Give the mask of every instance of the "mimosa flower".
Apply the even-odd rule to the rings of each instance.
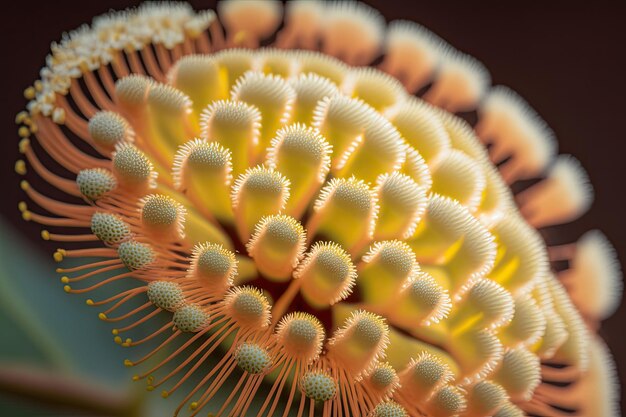
[[[609,352],[595,332],[600,321],[612,313],[620,301],[621,275],[612,247],[600,232],[593,231],[574,244],[547,248],[536,228],[572,221],[587,209],[593,196],[587,176],[573,156],[556,156],[556,143],[549,128],[519,96],[504,87],[490,87],[490,76],[483,66],[414,22],[386,22],[378,12],[358,2],[288,1],[239,1],[219,2],[218,11],[195,12],[184,4],[160,3],[102,16],[53,44],[40,79],[25,91],[27,110],[18,114],[21,159],[15,164],[18,173],[39,178],[20,184],[31,203],[19,203],[24,218],[45,226],[41,237],[59,243],[53,258],[97,258],[72,268],[59,268],[66,293],[92,294],[86,303],[99,309],[99,318],[116,324],[113,340],[124,347],[152,346],[131,351],[125,365],[139,369],[135,377],[167,397],[180,389],[186,395],[173,414],[334,416],[514,416],[615,415],[614,371]],[[123,279],[136,286],[100,300],[95,290]],[[135,339],[137,328],[166,316],[166,324],[146,337]],[[531,177],[543,179],[514,197],[508,185]],[[473,126],[453,113],[477,111],[478,122]],[[569,268],[558,273],[550,269],[550,261],[569,260]]]

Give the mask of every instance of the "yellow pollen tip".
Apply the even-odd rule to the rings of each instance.
[[[24,138],[22,139],[21,139],[18,145],[19,152],[22,154],[24,154],[30,145],[30,141],[28,138]]]
[[[87,299],[86,301],[86,305],[91,306],[95,305],[94,304],[94,301],[91,299]]]
[[[124,366],[128,367],[132,367],[133,366],[133,362],[128,359],[125,359],[124,362]]]
[[[293,270],[298,264],[305,250],[306,238],[305,230],[298,220],[286,215],[274,215],[262,218],[256,225],[254,233],[247,245],[248,253],[255,263],[259,271],[270,279],[281,281],[289,279]]]
[[[27,205],[24,201],[20,201],[18,204],[18,210],[21,212],[23,212],[27,210]]]
[[[53,255],[53,259],[57,262],[59,262],[63,261],[66,252],[62,249],[57,249]]]
[[[168,391],[164,390],[161,393],[161,397],[165,399],[166,397],[167,399],[169,395]]]
[[[20,175],[25,175],[27,172],[26,164],[25,161],[20,159],[15,162],[15,164],[14,168],[16,173]]]
[[[47,241],[50,240],[50,235],[49,231],[45,230],[43,230],[42,229],[41,234],[42,239]]]
[[[23,180],[21,181],[20,182],[20,188],[25,191],[29,189],[30,186],[28,182],[29,181]]]
[[[21,126],[18,130],[18,135],[22,138],[26,138],[30,136],[30,130],[25,126]]]
[[[63,290],[67,293],[69,293],[71,291],[71,287],[69,285],[65,285],[63,288]]]
[[[29,211],[26,211],[22,212],[22,219],[26,221],[30,221],[32,218],[32,213]]]
[[[137,375],[133,375],[132,380],[135,381],[135,382],[140,380],[140,377]]]
[[[64,276],[61,278],[61,282],[65,284],[69,283],[69,278],[67,276]]]
[[[34,99],[36,94],[36,90],[34,86],[28,86],[23,92],[24,97],[28,100],[32,100]]]
[[[99,319],[104,321],[105,319],[106,321],[107,317],[105,313],[99,313],[98,316]]]
[[[196,402],[191,402],[189,406],[189,409],[192,410],[192,411],[197,409],[198,405],[198,403]]]
[[[119,334],[119,333],[118,329],[112,329],[111,333],[115,336]]]

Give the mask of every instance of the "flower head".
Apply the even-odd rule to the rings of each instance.
[[[194,13],[187,5],[147,4],[138,9],[97,18],[91,28],[72,32],[53,48],[41,77],[28,92],[28,110],[18,115],[21,159],[15,169],[24,175],[27,167],[67,197],[51,198],[24,181],[21,187],[37,208],[20,203],[24,218],[48,227],[41,236],[60,243],[54,259],[93,257],[100,259],[70,269],[60,268],[67,293],[83,294],[123,279],[136,283],[133,288],[87,304],[101,308],[100,319],[121,324],[113,331],[116,343],[129,347],[160,339],[158,346],[124,363],[142,370],[134,379],[147,379],[149,391],[161,386],[164,398],[180,389],[187,393],[174,413],[209,411],[218,415],[470,416],[539,414],[558,415],[564,407],[597,416],[605,394],[587,383],[588,391],[575,399],[574,389],[541,382],[605,381],[612,375],[608,354],[589,326],[611,313],[618,301],[619,273],[610,244],[598,231],[575,245],[547,248],[535,228],[572,220],[588,207],[592,194],[585,174],[573,157],[555,157],[553,134],[524,100],[504,87],[489,88],[489,75],[482,65],[417,24],[393,21],[387,29],[380,13],[358,2],[292,1],[284,7],[279,1],[221,1],[217,12]],[[166,325],[144,339],[132,339],[138,327],[159,316],[167,317]],[[507,184],[542,175],[546,178],[514,197]],[[556,275],[549,267],[549,260],[571,260],[571,268]],[[478,122],[474,127],[452,112],[478,110]],[[173,354],[157,356],[176,340],[183,341]],[[128,302],[143,299],[141,307],[127,312]],[[382,55],[379,68],[367,66]]]

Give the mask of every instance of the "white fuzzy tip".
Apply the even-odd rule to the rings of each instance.
[[[569,155],[560,155],[547,175],[546,179],[529,188],[517,196],[521,212],[530,224],[537,228],[570,222],[578,218],[588,210],[593,202],[594,194],[588,175],[578,160]]]

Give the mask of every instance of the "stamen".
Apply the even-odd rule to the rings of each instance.
[[[278,346],[288,357],[300,359],[304,364],[308,364],[317,359],[322,351],[322,346],[325,339],[325,333],[322,325],[316,317],[307,313],[295,312],[283,317],[276,327],[276,333],[278,340]]]
[[[405,409],[400,405],[392,401],[388,401],[377,405],[374,409],[371,415],[374,417],[408,417],[409,415]]]
[[[404,88],[400,82],[395,78],[387,74],[370,67],[360,67],[350,72],[344,81],[341,87],[342,92],[346,95],[359,98],[380,112],[384,112],[387,109],[403,101],[406,95]]]
[[[575,220],[588,210],[593,200],[593,190],[587,174],[578,160],[570,156],[561,156],[557,158],[547,175],[546,179],[528,188],[516,196],[522,214],[532,226],[536,228],[565,223]]]
[[[318,198],[314,204],[314,213],[307,225],[310,240],[316,235],[322,235],[333,240],[351,252],[367,244],[372,237],[378,209],[375,195],[366,183],[353,177],[348,179],[331,179],[321,191]]]
[[[395,241],[376,242],[363,257],[359,267],[359,277],[358,282],[364,298],[367,302],[379,306],[394,302],[403,286],[413,275],[420,270],[415,258],[415,254],[408,245],[403,242],[395,240]]]
[[[88,125],[89,133],[95,144],[103,147],[108,150],[113,150],[118,143],[123,142],[132,142],[134,139],[134,132],[126,120],[118,114],[110,111],[100,111],[91,118]]]
[[[228,36],[227,42],[230,46],[241,45],[248,47],[258,47],[260,41],[266,38],[276,30],[282,18],[282,2],[274,0],[261,2],[249,1],[235,1],[218,3],[218,12],[221,20],[227,30]]]
[[[140,204],[141,221],[145,231],[161,237],[168,236],[177,240],[184,237],[184,226],[186,211],[184,207],[175,200],[167,196],[159,194],[154,194],[141,198]]]
[[[290,194],[290,181],[278,172],[261,166],[249,169],[237,178],[232,188],[231,196],[236,225],[240,237],[243,242],[247,242],[255,225],[265,216],[276,214],[283,210]]]
[[[510,293],[505,289],[493,281],[486,279],[480,279],[470,288],[468,292],[460,302],[456,304],[448,321],[450,328],[453,332],[457,330],[470,327],[495,329],[509,323],[513,317],[514,311],[514,302]]]
[[[414,149],[419,150],[419,154],[423,157],[427,164],[432,167],[445,157],[451,148],[450,139],[441,120],[434,108],[418,98],[410,98],[388,115],[390,121],[398,130],[402,136]]]
[[[312,198],[324,182],[330,169],[330,157],[332,149],[325,139],[317,131],[302,124],[295,124],[283,128],[277,132],[267,152],[267,166],[278,171],[290,179],[290,198],[285,208],[285,212],[298,218],[304,211]]]
[[[181,331],[195,333],[199,332],[208,326],[210,322],[210,316],[208,312],[204,310],[200,306],[193,304],[188,304],[178,309],[174,312],[172,320],[176,328]]]
[[[241,369],[250,374],[260,374],[266,372],[270,366],[272,362],[271,358],[267,350],[257,344],[251,343],[242,343],[237,349],[234,356],[236,357],[237,364]]]
[[[387,306],[393,305],[393,308],[386,307],[387,315],[391,323],[411,331],[416,329],[420,326],[428,326],[434,323],[438,323],[449,315],[452,305],[450,298],[447,292],[434,280],[432,276],[425,272],[419,272],[407,282],[397,297],[390,298],[387,302]]]
[[[375,191],[377,195],[380,208],[374,233],[374,238],[380,240],[399,238],[405,239],[411,237],[414,233],[418,223],[425,211],[428,203],[427,190],[419,185],[408,176],[396,172],[390,174],[382,174],[377,180]]]
[[[466,409],[466,400],[463,393],[459,388],[452,386],[445,386],[437,391],[430,399],[426,406],[427,413],[435,417],[450,417],[457,416]]]
[[[211,293],[215,293],[218,296],[223,294],[228,288],[232,286],[234,278],[237,276],[237,261],[233,252],[225,249],[221,244],[207,243],[196,245],[193,250],[192,255],[191,265],[188,276],[197,280],[202,286],[207,288]]]
[[[215,100],[226,99],[228,96],[228,86],[225,79],[220,74],[218,66],[216,62],[212,57],[205,55],[192,55],[181,58],[171,69],[168,77],[170,84],[177,88],[187,95],[192,101],[195,114],[198,115],[210,104]]]
[[[269,303],[264,295],[257,288],[245,286],[243,287],[236,287],[228,292],[224,300],[224,304],[226,311],[231,318],[241,326],[250,329],[263,329],[268,327],[270,322],[270,308]]]
[[[117,187],[117,181],[111,172],[103,168],[95,168],[91,169],[86,169],[79,172],[76,178],[76,183],[81,194],[91,200],[97,200]]]
[[[384,19],[378,11],[363,3],[353,2],[337,2],[328,4],[325,11],[325,20],[322,29],[322,52],[339,58],[351,65],[363,65],[372,61],[380,51],[384,37],[385,25]]]
[[[177,189],[186,193],[189,199],[197,203],[199,207],[206,208],[210,215],[222,220],[232,220],[232,212],[229,191],[232,178],[231,152],[218,143],[214,142],[209,143],[200,139],[194,139],[181,146],[174,157],[172,173],[174,184]],[[207,193],[206,189],[211,189],[211,193]]]
[[[145,154],[133,145],[124,142],[117,145],[115,153],[113,155],[113,171],[117,178],[121,186],[133,192],[141,193],[150,188],[155,187],[156,173],[153,169],[153,165]]]
[[[352,290],[357,278],[356,269],[348,253],[335,242],[315,242],[294,273],[294,278],[301,281],[301,293],[308,303],[315,307],[322,308],[336,303],[348,297]]]
[[[506,403],[508,395],[503,387],[491,381],[482,381],[473,386],[469,392],[468,399],[468,405],[465,412],[468,417],[475,417],[492,415]]]
[[[395,76],[402,81],[407,90],[412,93],[416,92],[430,81],[439,63],[442,51],[445,46],[445,42],[435,34],[417,23],[403,20],[394,20],[388,24],[385,49],[385,58],[381,66],[384,71]]]
[[[319,102],[327,97],[333,97],[339,94],[337,85],[327,78],[321,76],[314,72],[302,73],[296,78],[290,80],[290,85],[294,90],[296,94],[296,99],[293,109],[292,121],[299,123],[310,124],[313,120],[315,108]],[[291,5],[297,2],[292,2]]]
[[[259,146],[261,150],[266,149],[269,145],[277,130],[287,123],[291,117],[293,105],[296,97],[296,93],[285,80],[277,76],[264,74],[250,71],[237,81],[231,92],[232,99],[242,101],[257,107],[260,111],[263,122],[260,129]]]
[[[308,371],[300,380],[300,386],[305,396],[315,401],[326,402],[334,398],[337,393],[337,382],[327,373],[323,371]]]
[[[539,360],[536,355],[523,348],[518,348],[505,353],[502,364],[493,377],[495,382],[499,383],[507,392],[512,399],[518,401],[528,401],[531,397],[533,392],[541,381],[540,365]]]
[[[121,243],[118,248],[118,255],[125,266],[131,270],[137,270],[142,269],[149,265],[155,261],[155,253],[149,245],[138,242],[130,240],[132,241],[126,241]]]
[[[370,370],[383,355],[389,341],[388,337],[389,331],[387,326],[382,318],[374,314],[363,311],[358,311],[353,313],[335,333],[328,343],[328,355],[335,362],[356,377]]]
[[[148,284],[147,289],[147,294],[148,298],[156,307],[173,312],[178,310],[184,305],[185,301],[183,292],[181,288],[177,283],[169,281],[153,281]]]
[[[258,147],[261,123],[261,114],[256,107],[242,102],[227,100],[222,100],[214,102],[203,111],[200,120],[202,136],[211,142],[217,141],[230,150],[233,160],[233,170],[236,176],[243,173],[247,167],[253,165],[257,158],[257,154],[261,151]]]
[[[294,218],[283,215],[274,215],[263,218],[256,224],[254,233],[247,244],[248,253],[255,263],[259,271],[270,280],[285,281],[291,277],[292,272],[298,264],[304,253],[306,240],[306,234],[301,224]]]
[[[92,216],[91,223],[91,230],[99,239],[108,244],[115,244],[124,240],[130,236],[130,228],[119,216],[109,213],[97,212]]]
[[[432,191],[455,200],[466,207],[473,213],[481,202],[483,198],[486,182],[485,174],[481,164],[468,156],[464,152],[453,150],[437,166],[432,175]]]

